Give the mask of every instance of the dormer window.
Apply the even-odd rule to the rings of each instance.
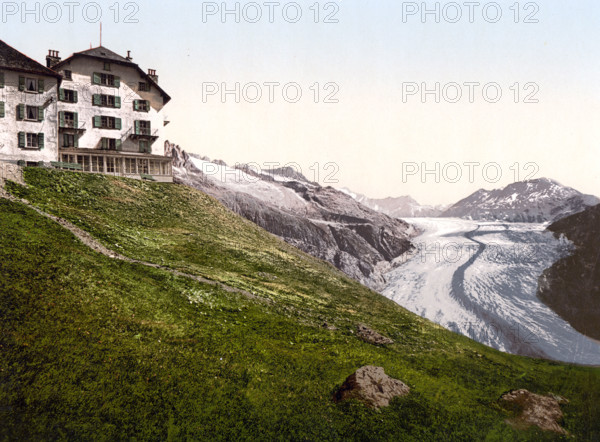
[[[111,64],[108,62],[104,62],[104,68],[102,68],[106,71],[111,71]]]

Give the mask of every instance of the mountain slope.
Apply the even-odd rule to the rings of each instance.
[[[408,224],[363,206],[346,194],[335,189],[310,182],[299,173],[289,168],[270,170],[268,174],[259,173],[247,168],[233,168],[220,161],[213,162],[186,154],[181,148],[167,143],[166,148],[168,153],[173,156],[176,181],[199,189],[216,198],[229,208],[289,243],[318,258],[328,261],[351,277],[374,289],[381,289],[385,282],[383,275],[390,267],[392,261],[412,248],[409,240],[412,232]]]
[[[564,235],[575,244],[576,248],[573,254],[555,263],[550,269],[546,270],[540,279],[538,294],[539,298],[573,326],[576,330],[600,341],[600,204],[582,212],[560,220],[552,224],[548,229],[558,235]]]
[[[574,189],[564,186],[552,180],[543,178],[513,183],[504,188],[490,191],[482,189],[455,204],[441,214],[442,217],[454,217],[478,220],[497,220],[511,222],[530,222],[541,223],[556,220],[582,211],[589,207],[600,203],[600,199],[594,196],[582,194]]]
[[[429,206],[420,204],[410,196],[392,197],[381,199],[373,199],[361,194],[355,193],[345,187],[341,191],[348,194],[360,203],[374,210],[388,215],[394,218],[434,217],[439,216],[448,206]]]
[[[156,268],[113,260],[87,248],[62,227],[20,203],[0,199],[0,345],[3,351],[0,360],[0,438],[10,440],[72,439],[77,440],[171,440],[175,439],[248,440],[433,440],[451,437],[468,440],[555,440],[558,436],[534,429],[518,430],[504,423],[514,412],[497,407],[497,399],[509,389],[524,388],[541,395],[550,392],[567,397],[564,427],[579,440],[594,440],[600,436],[599,410],[600,396],[600,369],[576,367],[502,354],[435,326],[350,279],[330,265],[301,252],[240,217],[201,192],[183,186],[142,182],[89,174],[25,169],[26,187],[9,182],[8,190],[43,210],[70,221],[122,255],[224,283],[254,293],[252,298]],[[410,385],[411,394],[376,412],[356,402],[334,404],[332,394],[354,370],[369,363],[383,367],[388,374]],[[363,322],[396,342],[385,347],[369,345],[356,337],[356,326]]]

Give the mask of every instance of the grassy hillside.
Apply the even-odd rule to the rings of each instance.
[[[331,266],[300,252],[234,214],[206,195],[185,187],[38,169],[25,169],[26,188],[12,183],[8,187],[12,194],[28,199],[41,209],[71,221],[123,255],[227,283],[256,294],[254,299],[156,269],[111,259],[90,250],[66,230],[22,204],[0,199],[0,350],[0,439],[156,440],[205,439],[278,440],[546,440],[559,437],[532,429],[518,432],[503,422],[512,415],[495,405],[502,392],[521,387],[542,395],[550,392],[567,397],[564,427],[580,440],[600,439],[600,369],[576,367],[502,354],[433,325],[349,279]],[[402,380],[412,388],[411,394],[377,412],[357,402],[334,404],[330,396],[355,369],[368,364],[382,366],[389,375]],[[367,344],[354,336],[357,323],[365,323],[397,342],[384,348]],[[324,321],[338,329],[323,328]]]

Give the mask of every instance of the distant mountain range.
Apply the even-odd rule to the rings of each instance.
[[[599,341],[600,339],[600,204],[579,213],[560,220],[547,228],[557,236],[564,235],[575,244],[575,251],[569,256],[558,261],[540,277],[538,288],[538,297],[546,304],[572,325],[577,330]]]
[[[410,196],[392,197],[381,199],[373,199],[361,194],[355,193],[346,188],[342,188],[341,191],[349,195],[362,204],[372,209],[396,218],[427,217],[436,217],[442,214],[444,210],[449,206],[433,206],[421,205]]]
[[[582,211],[589,207],[600,204],[600,199],[591,195],[585,195],[572,188],[564,186],[555,181],[545,178],[512,183],[504,188],[490,191],[481,189],[451,206],[423,206],[416,202],[412,197],[406,196],[396,198],[372,199],[346,189],[341,190],[368,207],[397,218],[428,217],[460,218],[474,220],[534,223],[553,222],[565,217]]]
[[[310,181],[292,169],[274,169],[265,174],[243,166],[230,167],[225,162],[188,154],[177,146],[167,143],[167,153],[174,158],[174,173],[175,181],[201,190],[217,199],[230,209],[298,248],[318,258],[328,261],[351,277],[376,290],[381,289],[385,283],[384,275],[392,266],[393,260],[413,248],[410,239],[417,232],[405,222],[364,206],[348,195],[331,187],[324,187]]]
[[[585,195],[572,188],[564,186],[555,181],[545,178],[540,178],[511,184],[502,189],[489,191],[481,189],[450,207],[441,214],[442,217],[453,217],[477,220],[498,220],[510,222],[540,223],[551,222],[582,211],[589,207],[600,204],[600,199],[591,195]]]

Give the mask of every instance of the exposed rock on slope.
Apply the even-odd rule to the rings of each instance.
[[[568,402],[563,398],[559,398],[548,396],[544,396],[532,393],[527,390],[521,389],[504,394],[501,399],[501,403],[505,408],[509,408],[516,412],[518,415],[506,422],[517,428],[526,428],[530,426],[536,426],[545,431],[550,431],[562,434],[566,434],[566,432],[560,425],[563,419],[563,414],[560,408],[560,404]]]
[[[385,284],[384,273],[390,269],[392,261],[412,248],[409,238],[414,233],[409,224],[365,207],[349,196],[335,189],[310,182],[299,173],[290,169],[275,169],[266,174],[244,166],[228,167],[222,162],[211,161],[187,154],[177,146],[167,143],[166,151],[173,156],[175,181],[201,190],[216,198],[232,210],[307,253],[330,262],[351,277],[377,290]]]
[[[351,399],[356,399],[374,408],[387,407],[392,399],[409,394],[410,388],[405,384],[399,380],[391,378],[387,375],[382,367],[368,366],[364,366],[348,377],[333,398],[338,402]]]
[[[538,294],[539,298],[580,332],[600,341],[600,204],[582,212],[560,220],[547,228],[557,235],[564,235],[575,244],[575,250],[573,254],[560,260],[544,272],[539,281]]]
[[[442,217],[453,217],[478,220],[500,220],[510,222],[527,222],[540,223],[557,220],[582,211],[589,207],[600,203],[600,199],[594,196],[583,194],[574,189],[562,185],[550,179],[543,178],[513,183],[503,189],[488,191],[482,189],[455,204],[441,214]]]

